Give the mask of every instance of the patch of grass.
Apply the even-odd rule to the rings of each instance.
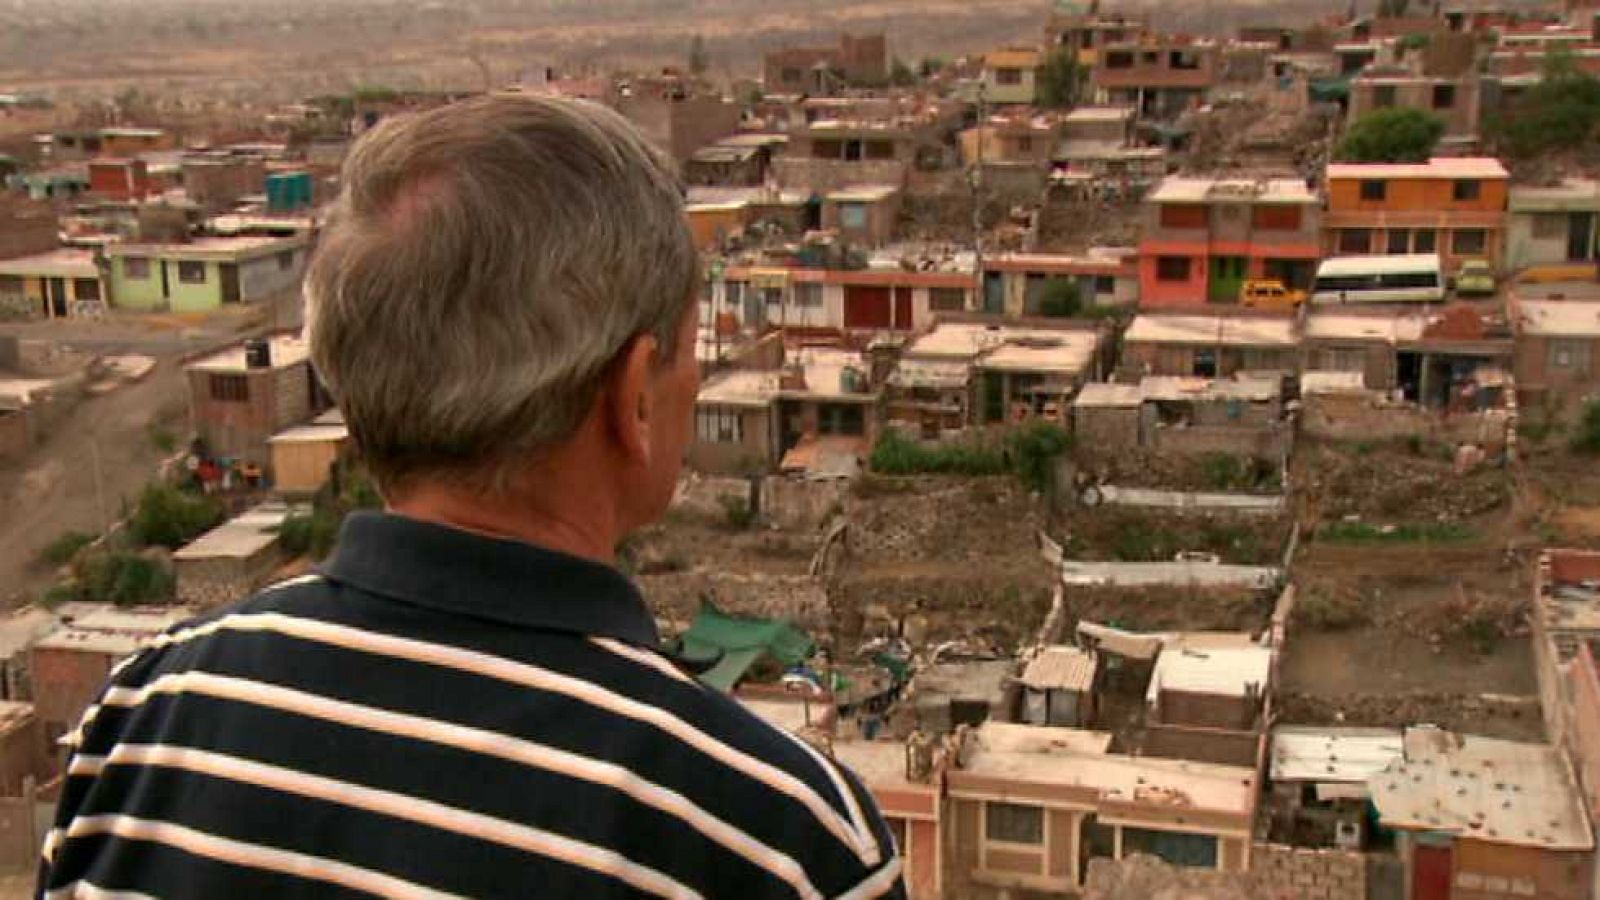
[[[152,483],[147,485],[140,497],[131,522],[131,532],[137,542],[146,546],[160,546],[177,549],[221,522],[224,516],[224,505],[216,498],[184,491],[170,485]]]
[[[958,475],[967,477],[1013,474],[1033,491],[1047,490],[1053,480],[1055,460],[1071,446],[1071,437],[1062,426],[1046,421],[1032,421],[1012,431],[1000,445],[971,441],[932,445],[922,444],[891,430],[880,438],[871,456],[871,470],[879,474],[901,476],[919,474]]]
[[[174,595],[176,585],[173,575],[157,561],[133,553],[113,552],[92,555],[80,561],[77,571],[78,593],[82,599],[98,602],[108,602],[118,605],[135,605],[170,602]]]
[[[1456,543],[1475,539],[1478,535],[1468,526],[1454,522],[1426,523],[1414,523],[1391,526],[1381,526],[1363,522],[1336,522],[1322,526],[1318,532],[1318,538],[1333,543],[1372,544],[1426,543]]]
[[[40,551],[39,560],[48,565],[58,567],[70,563],[81,549],[96,540],[96,535],[90,533],[77,531],[67,531],[53,540]]]
[[[1573,452],[1589,455],[1600,455],[1600,399],[1587,401],[1570,441],[1570,446]]]
[[[153,447],[163,454],[169,454],[174,453],[178,445],[178,436],[171,430],[153,421],[147,428],[147,435]]]
[[[81,598],[81,593],[75,581],[69,580],[55,583],[42,592],[39,598],[39,604],[48,609],[53,609],[64,603],[76,601]]]
[[[1295,601],[1293,616],[1301,623],[1318,631],[1340,631],[1352,629],[1371,623],[1371,615],[1360,595],[1353,593],[1337,596],[1317,592],[1305,594]]]
[[[746,498],[724,495],[719,500],[724,512],[724,525],[733,530],[747,530],[754,523],[755,513]]]

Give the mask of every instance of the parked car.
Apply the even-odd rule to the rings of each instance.
[[[1491,296],[1496,293],[1497,283],[1492,269],[1487,261],[1480,259],[1469,259],[1462,263],[1455,280],[1456,292],[1458,296]]]
[[[1265,310],[1291,311],[1298,308],[1306,299],[1306,292],[1289,288],[1282,281],[1274,279],[1252,279],[1244,282],[1240,295],[1241,305],[1247,308]]]

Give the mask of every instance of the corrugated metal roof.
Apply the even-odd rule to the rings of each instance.
[[[1301,781],[1346,783],[1363,782],[1389,765],[1403,754],[1403,734],[1400,729],[1293,726],[1280,726],[1273,729],[1269,777],[1274,781]]]
[[[1097,660],[1093,655],[1076,647],[1068,646],[1050,646],[1044,648],[1027,665],[1020,680],[1027,687],[1043,690],[1052,689],[1086,691],[1091,690],[1097,668]]]

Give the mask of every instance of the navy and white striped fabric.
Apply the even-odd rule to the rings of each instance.
[[[843,768],[692,679],[659,652],[654,624],[629,580],[611,568],[545,550],[383,514],[361,513],[348,520],[337,552],[323,570],[176,629],[121,667],[78,730],[55,827],[46,840],[40,891],[46,897],[552,897],[811,898],[903,896],[899,858],[868,792]]]

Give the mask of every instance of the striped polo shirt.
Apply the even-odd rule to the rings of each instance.
[[[897,852],[868,791],[842,766],[693,679],[660,652],[653,620],[629,579],[612,568],[555,552],[386,514],[357,513],[344,526],[336,553],[320,571],[174,629],[118,669],[77,730],[56,821],[45,842],[40,892],[49,897],[188,898],[331,897],[549,897],[864,898],[904,895]]]

